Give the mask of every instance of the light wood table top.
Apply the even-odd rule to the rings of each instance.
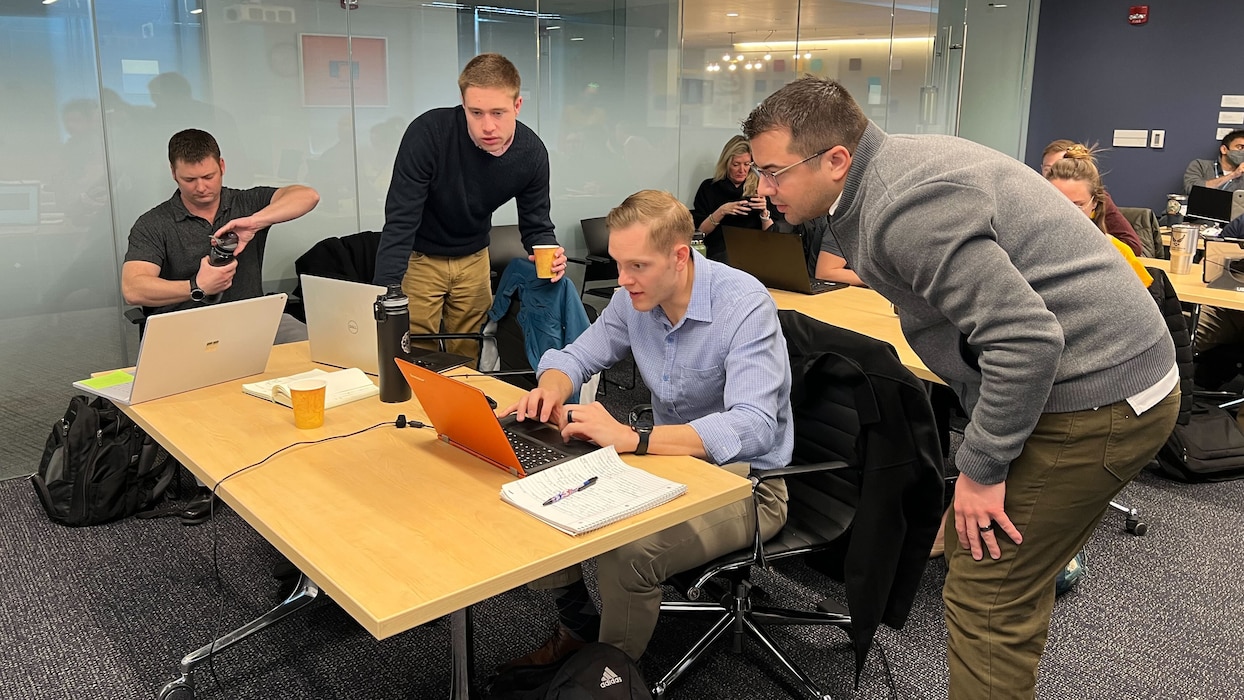
[[[1171,281],[1180,301],[1236,310],[1244,310],[1244,291],[1208,288],[1203,281],[1203,268],[1201,264],[1194,264],[1188,274],[1176,274],[1171,272],[1171,261],[1161,259],[1139,258],[1144,265],[1164,270]]]
[[[930,371],[910,347],[902,333],[898,318],[890,302],[872,289],[857,287],[847,287],[825,293],[811,295],[771,289],[770,293],[779,309],[798,311],[819,321],[850,330],[891,344],[896,350],[903,365],[920,379],[936,383],[944,382]]]
[[[577,538],[568,536],[500,500],[499,487],[513,477],[437,439],[432,430],[386,426],[352,437],[289,449],[258,467],[228,480],[218,492],[238,513],[378,639],[386,638],[750,495],[749,481],[693,457],[625,456],[626,462],[688,486],[687,494],[655,509]],[[293,374],[311,368],[307,342],[274,347],[265,374],[133,406],[125,411],[207,485],[292,443],[351,433],[405,414],[408,418],[426,420],[418,401],[387,405],[373,397],[328,410],[322,429],[297,430],[290,409],[243,394],[241,383]],[[504,406],[521,396],[522,390],[489,378],[471,379]]]

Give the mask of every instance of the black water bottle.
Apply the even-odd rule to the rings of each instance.
[[[407,359],[409,352],[409,318],[408,299],[401,289],[400,284],[388,285],[387,293],[378,297],[374,305],[374,312],[377,328],[379,395],[382,402],[391,403],[405,402],[411,398],[410,386],[394,361],[395,357]]]
[[[216,267],[223,267],[236,259],[234,254],[239,242],[238,236],[231,231],[225,233],[219,238],[213,238],[209,254],[209,265]],[[218,303],[222,299],[223,292],[205,296],[204,302],[210,304]]]

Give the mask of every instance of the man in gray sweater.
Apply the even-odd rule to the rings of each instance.
[[[949,572],[943,591],[949,630],[950,698],[1032,698],[1053,604],[1055,576],[1084,545],[1114,495],[1148,462],[1172,430],[1178,407],[1178,381],[1173,344],[1157,306],[1122,257],[1079,210],[1022,163],[980,145],[947,136],[889,136],[868,120],[845,88],[834,81],[806,77],[784,87],[757,107],[743,124],[761,178],[760,189],[793,224],[829,213],[831,231],[849,264],[867,284],[896,305],[904,335],[923,362],[955,391],[971,420],[955,460],[960,473],[946,535]]]

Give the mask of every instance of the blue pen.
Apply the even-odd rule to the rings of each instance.
[[[551,497],[542,504],[544,506],[549,506],[568,496],[575,494],[591,486],[597,482],[597,477],[593,476],[588,479],[580,486],[570,488],[562,492]]]

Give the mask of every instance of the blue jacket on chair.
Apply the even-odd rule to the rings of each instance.
[[[509,309],[513,295],[517,293],[521,304],[517,320],[523,331],[527,358],[532,368],[537,367],[541,356],[549,349],[561,349],[572,342],[587,329],[590,324],[576,288],[570,280],[565,278],[554,284],[537,277],[534,262],[518,257],[508,265],[501,277],[495,298],[488,315],[491,321],[499,322]]]

